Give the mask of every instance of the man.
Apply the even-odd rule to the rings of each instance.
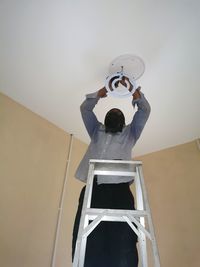
[[[131,152],[133,147],[140,136],[148,118],[150,113],[150,106],[144,95],[140,91],[138,87],[133,94],[133,98],[132,102],[133,108],[136,104],[138,109],[133,115],[133,119],[129,125],[125,125],[125,119],[122,111],[116,108],[110,110],[106,115],[104,124],[100,123],[93,111],[94,107],[98,103],[99,99],[106,97],[108,93],[104,87],[95,93],[87,95],[85,100],[81,106],[81,112],[83,121],[91,140],[90,144],[76,172],[76,178],[86,183],[90,159],[102,159],[111,160],[116,159],[127,160],[131,160]],[[85,262],[85,267],[138,267],[138,255],[136,245],[137,241],[137,237],[128,224],[123,222],[101,222],[89,236],[87,243]],[[92,197],[91,207],[96,208],[127,209],[135,209],[134,204],[134,199],[129,186],[134,177],[106,176],[96,176],[94,182]],[[72,251],[72,258],[74,257],[75,247],[78,230],[82,207],[85,190],[85,186],[81,192],[79,200],[79,205],[74,225]],[[124,79],[120,82],[124,85]]]

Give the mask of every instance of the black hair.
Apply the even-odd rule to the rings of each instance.
[[[125,124],[125,119],[124,115],[121,110],[117,109],[118,108],[113,108],[106,114],[104,123],[105,125],[105,129],[106,133],[109,132],[113,133],[122,132],[122,130]]]

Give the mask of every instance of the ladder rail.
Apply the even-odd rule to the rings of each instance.
[[[80,222],[73,263],[73,267],[84,267],[85,255],[88,235],[92,232],[101,221],[117,221],[126,222],[137,235],[139,243],[139,248],[141,259],[142,267],[148,267],[148,261],[146,237],[151,241],[155,267],[160,267],[160,261],[155,236],[153,224],[149,205],[142,170],[142,162],[140,161],[105,160],[95,160],[90,160],[88,176],[84,198]],[[94,177],[96,175],[133,176],[136,190],[136,196],[137,210],[132,210],[108,209],[91,208],[92,193]],[[145,226],[145,220],[147,220],[149,229],[147,230]],[[92,221],[90,225],[88,221]]]
[[[141,167],[139,167],[138,170],[139,175],[141,183],[141,187],[143,188],[143,194],[145,206],[146,211],[147,209],[148,215],[148,223],[150,231],[152,235],[152,246],[154,257],[154,263],[155,267],[160,267],[160,260],[158,250],[157,244],[155,236],[154,228],[153,225],[151,212],[149,204],[148,199],[146,188],[144,180],[143,172]]]
[[[145,201],[143,195],[142,185],[141,183],[139,169],[141,167],[137,166],[136,168],[136,172],[137,174],[134,181],[135,185],[136,195],[136,209],[140,211],[141,210],[145,210],[145,204],[144,206]],[[139,230],[140,238],[138,238],[139,249],[140,255],[141,265],[146,267],[147,265],[148,267],[148,263],[147,246],[146,236],[145,234],[140,228]],[[141,216],[139,220],[141,225],[145,228],[145,218]]]
[[[88,223],[89,221],[87,216],[86,218],[86,209],[90,207],[91,200],[92,196],[93,180],[94,164],[90,164],[89,167],[87,182],[86,186],[85,193],[82,210],[81,215],[80,223],[78,233],[75,249],[74,259],[73,263],[73,267],[82,267],[84,266],[85,254],[87,239],[87,237],[83,238],[82,237],[84,229]],[[80,258],[80,263],[79,261]]]

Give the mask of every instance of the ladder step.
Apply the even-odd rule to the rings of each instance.
[[[136,166],[140,166],[141,164],[141,162],[126,161],[116,160],[107,160],[109,161],[101,160],[92,160],[89,162],[94,162],[94,175],[103,175],[122,176],[136,176]]]
[[[94,173],[94,175],[108,175],[112,176],[110,175],[115,176],[129,176],[133,177],[132,176],[134,177],[136,174],[136,172],[133,172],[129,171],[131,172],[125,171],[116,171],[100,170],[95,170]]]
[[[115,221],[115,219],[119,221],[124,221],[124,219],[122,217],[120,220],[120,217],[125,216],[132,215],[130,216],[137,217],[144,217],[148,215],[147,211],[141,210],[143,211],[135,210],[131,210],[107,209],[101,209],[90,208],[86,209],[85,215],[87,215],[89,219],[90,220],[94,220],[95,218],[103,213],[104,213],[103,221]]]

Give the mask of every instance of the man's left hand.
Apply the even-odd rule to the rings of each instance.
[[[135,91],[132,96],[133,96],[134,101],[135,100],[140,98],[141,97],[140,93],[141,87],[139,86]]]

